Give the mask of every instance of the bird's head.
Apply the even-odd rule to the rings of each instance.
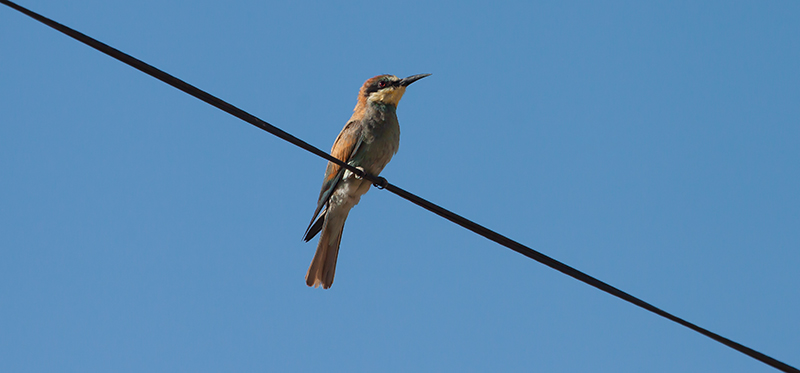
[[[401,79],[393,75],[379,75],[367,80],[362,87],[359,94],[359,102],[367,102],[380,104],[397,106],[404,93],[407,86],[414,82],[432,74],[418,74]]]

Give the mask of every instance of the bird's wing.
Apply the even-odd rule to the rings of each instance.
[[[305,233],[304,238],[305,242],[311,240],[322,228],[326,211],[322,211],[327,204],[330,198],[343,176],[345,169],[335,163],[329,162],[326,171],[317,206],[310,224]],[[331,155],[336,158],[345,162],[349,162],[357,152],[363,140],[361,127],[357,121],[350,121],[345,126],[335,141],[331,151]]]

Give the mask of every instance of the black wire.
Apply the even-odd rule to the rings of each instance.
[[[800,370],[780,361],[671,314],[589,275],[485,227],[387,182],[384,178],[364,173],[340,160],[294,136],[232,105],[173,76],[155,67],[84,34],[6,0],[0,2],[114,58],[201,100],[270,133],[329,161],[333,162],[407,200],[473,232],[598,289],[675,322],[784,372],[800,373]]]

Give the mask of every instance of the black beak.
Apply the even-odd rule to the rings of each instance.
[[[416,74],[418,75],[414,75],[401,79],[398,83],[400,86],[405,87],[418,80],[431,75],[432,74]]]

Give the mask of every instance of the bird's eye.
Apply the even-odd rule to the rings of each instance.
[[[385,81],[381,81],[378,83],[378,87],[381,88],[385,88],[387,84],[387,82]]]

